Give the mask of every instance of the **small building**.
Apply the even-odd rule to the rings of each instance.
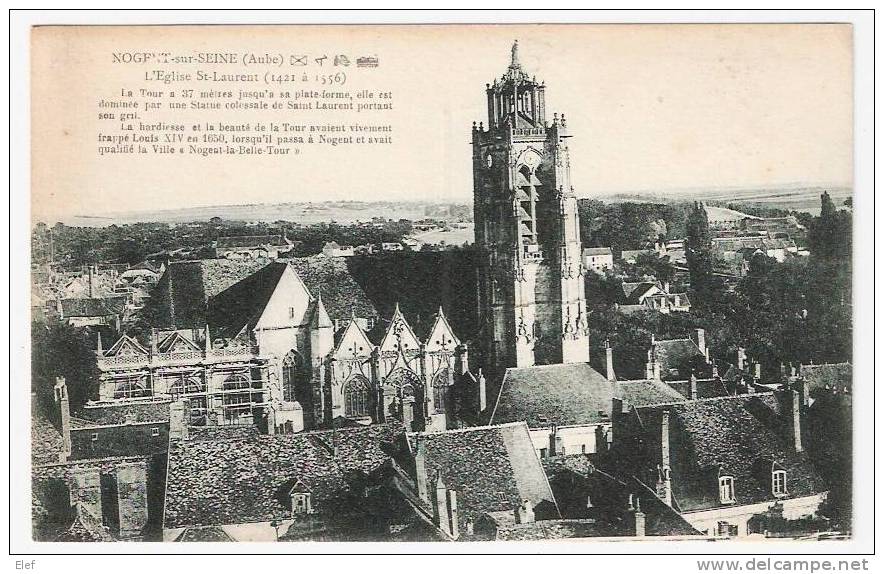
[[[404,248],[402,244],[398,242],[382,242],[381,245],[381,251],[402,251]]]
[[[584,248],[582,254],[584,268],[600,273],[613,268],[613,250],[609,247],[597,247],[593,248]]]
[[[276,259],[283,253],[291,250],[293,243],[283,235],[256,235],[254,236],[241,236],[219,237],[214,246],[214,257],[232,259]]]
[[[695,329],[689,338],[662,340],[657,340],[652,337],[646,368],[646,378],[666,381],[675,380],[686,380],[691,376],[705,376],[707,371],[711,372],[712,366],[709,360],[709,352],[705,339],[705,329]]]
[[[640,256],[647,255],[657,257],[661,256],[656,249],[640,249],[638,250],[622,250],[621,253],[620,259],[626,263],[631,264],[635,264]]]
[[[336,242],[330,241],[331,242],[326,242],[322,249],[322,254],[328,257],[351,257],[355,255],[354,248],[351,246],[342,246]]]
[[[59,319],[75,327],[98,326],[107,326],[118,332],[119,328],[126,311],[127,301],[127,296],[118,295],[98,298],[65,298],[57,300],[56,310]]]

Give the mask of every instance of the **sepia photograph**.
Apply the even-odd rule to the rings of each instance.
[[[30,552],[206,552],[239,552],[237,543],[296,543],[258,546],[256,552],[297,552],[306,544],[320,554],[343,543],[368,543],[379,552],[454,552],[543,552],[616,553],[658,542],[657,552],[741,553],[744,544],[786,545],[788,554],[840,548],[869,533],[856,516],[873,503],[856,485],[874,473],[871,430],[857,430],[853,365],[863,365],[857,404],[872,425],[871,331],[854,320],[874,307],[854,306],[857,265],[871,267],[871,229],[855,233],[854,210],[872,213],[872,186],[858,187],[855,118],[856,29],[851,20],[786,18],[752,23],[607,21],[592,23],[227,23],[31,25],[24,34],[29,47],[28,179],[21,222],[26,292],[20,302],[29,375],[11,376],[19,394],[20,444],[9,447],[30,475],[11,492],[31,514],[18,517]],[[854,260],[854,237],[864,244],[869,261]]]

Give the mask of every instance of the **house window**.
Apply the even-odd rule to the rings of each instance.
[[[92,442],[96,442],[98,439],[98,433],[93,433],[92,432],[91,437]]]
[[[717,535],[722,536],[734,537],[738,536],[738,525],[732,525],[725,521],[719,521],[717,527]]]
[[[310,493],[293,492],[291,495],[292,515],[293,516],[303,515],[312,513],[311,497]]]
[[[734,481],[733,477],[727,476],[721,476],[719,479],[719,485],[720,503],[732,503],[735,501],[734,496]]]
[[[772,474],[772,491],[775,496],[783,496],[787,494],[786,483],[786,471],[782,470],[775,470]]]
[[[581,452],[582,454],[586,454],[586,446],[587,445],[583,444],[581,446]]]
[[[151,429],[151,436],[154,437],[158,437],[160,433],[159,432],[159,428],[155,427],[154,427],[152,428]]]
[[[544,459],[547,458],[547,452],[548,452],[546,448],[541,448],[540,451],[540,458]]]
[[[446,398],[448,387],[449,372],[447,368],[439,371],[434,378],[433,383],[433,405],[436,413],[444,413],[446,409]]]
[[[368,317],[366,320],[367,330],[369,331],[375,328],[375,318],[373,317]]]
[[[288,311],[289,313],[289,319],[294,319],[295,317],[295,308],[290,306]]]
[[[498,492],[497,494],[497,498],[499,502],[503,503],[507,502],[507,497],[505,493],[503,492]]]

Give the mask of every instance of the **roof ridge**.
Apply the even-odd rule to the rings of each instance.
[[[453,429],[449,429],[438,431],[422,431],[406,433],[408,437],[447,434],[453,434],[479,430],[495,430],[506,427],[511,427],[524,426],[527,430],[527,423],[523,421],[517,421],[515,422],[493,424]]]

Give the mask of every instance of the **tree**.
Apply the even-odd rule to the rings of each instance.
[[[713,267],[714,261],[712,250],[712,239],[709,227],[708,217],[705,207],[702,203],[695,202],[687,220],[686,257],[689,270],[692,290],[700,296],[701,300],[707,298],[714,287]]]
[[[72,327],[65,323],[49,323],[33,322],[32,327],[32,390],[36,395],[38,400],[52,420],[56,420],[57,410],[54,405],[54,387],[57,377],[65,377],[67,385],[71,411],[75,410],[83,405],[87,401],[96,397],[98,374],[95,355],[92,348],[89,330]]]

